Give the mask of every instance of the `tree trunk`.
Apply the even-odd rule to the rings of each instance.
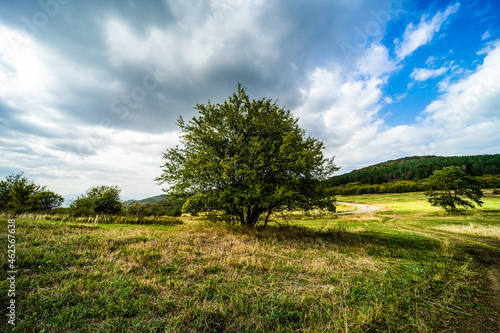
[[[268,221],[272,211],[272,209],[269,209],[267,215],[265,219],[264,225],[264,229],[266,228]]]

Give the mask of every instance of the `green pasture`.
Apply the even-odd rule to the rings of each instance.
[[[377,214],[332,216],[327,219],[308,219],[272,222],[266,229],[246,230],[205,225],[200,219],[182,217],[184,224],[171,226],[103,224],[24,219],[16,219],[16,250],[18,273],[16,283],[17,319],[15,328],[2,321],[0,331],[31,332],[341,332],[391,331],[412,332],[430,332],[444,330],[452,317],[465,316],[470,307],[480,307],[480,302],[470,302],[467,298],[479,288],[477,282],[485,280],[472,257],[460,247],[445,241],[391,228],[389,221],[398,216],[412,227],[431,228],[476,224],[489,227],[499,225],[498,197],[486,196],[484,207],[459,216],[450,216],[427,204],[422,193],[343,197],[339,200],[381,205],[382,211]],[[7,219],[0,219],[2,258],[6,258]],[[5,317],[7,281],[0,280],[2,318]],[[7,271],[7,263],[3,260],[2,271]]]

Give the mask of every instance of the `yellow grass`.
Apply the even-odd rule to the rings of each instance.
[[[471,223],[468,225],[452,225],[440,226],[434,227],[434,229],[441,230],[454,233],[463,234],[480,237],[487,237],[494,238],[500,240],[500,226],[487,226]]]

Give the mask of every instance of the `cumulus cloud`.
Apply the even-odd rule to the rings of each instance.
[[[420,47],[429,43],[440,29],[443,23],[447,20],[449,16],[457,12],[460,5],[458,2],[453,5],[448,6],[443,12],[440,11],[433,16],[429,21],[428,19],[428,15],[424,14],[416,27],[411,23],[407,26],[401,41],[397,41],[396,50],[395,51],[399,59],[403,59],[411,54]]]
[[[381,107],[381,103],[389,103],[393,100],[389,97],[384,97],[382,89],[387,80],[388,75],[396,71],[400,68],[389,56],[388,51],[383,45],[376,44],[368,48],[353,67],[348,69],[338,66],[330,68],[318,67],[309,76],[306,87],[301,90],[303,103],[293,111],[300,116],[301,124],[315,135],[321,137],[326,143],[328,155],[337,155],[337,163],[348,168],[353,165],[348,161],[352,159],[361,158],[355,151],[365,151],[362,146],[354,150],[349,147],[356,146],[366,138],[376,134],[383,128],[383,121],[378,113]],[[365,154],[363,158],[368,158]]]
[[[323,75],[316,70],[318,61],[336,63],[344,58],[339,46],[341,41],[350,39],[355,28],[375,19],[369,13],[379,13],[387,8],[387,0],[365,1],[363,13],[359,11],[359,3],[346,2],[260,1],[226,1],[170,2],[142,2],[130,1],[117,6],[110,2],[71,2],[59,5],[50,15],[36,2],[11,2],[0,4],[0,138],[3,163],[0,167],[3,173],[24,171],[30,176],[45,181],[62,193],[79,193],[95,183],[115,183],[124,188],[123,194],[136,196],[159,193],[160,189],[153,180],[160,172],[161,152],[177,142],[175,121],[181,114],[187,118],[194,115],[193,105],[211,100],[217,102],[222,101],[235,90],[238,81],[247,86],[252,96],[280,99],[280,104],[293,108],[300,104],[302,96],[296,92],[308,79]],[[357,69],[360,74],[378,76],[391,71],[393,64],[386,60],[387,49],[373,47],[365,65]],[[361,82],[351,79],[343,84],[343,91],[353,96],[364,95],[366,105],[372,103],[369,91],[376,95],[377,78]]]
[[[484,153],[498,153],[500,138],[500,84],[500,42],[496,42],[484,59],[483,63],[470,74],[446,86],[438,97],[428,105],[417,122],[408,125],[388,126],[378,120],[366,119],[364,125],[359,127],[348,141],[338,146],[336,155],[341,156],[342,164],[347,167],[367,163],[367,161],[380,161],[410,155],[462,155]]]
[[[441,98],[435,101],[428,106],[425,111],[429,115],[429,119],[437,122],[447,128],[453,128],[457,129],[464,125],[466,126],[474,123],[494,121],[500,119],[500,47],[500,42],[496,42],[492,47],[491,51],[485,57],[482,65],[478,67],[476,71],[462,80],[448,86]]]

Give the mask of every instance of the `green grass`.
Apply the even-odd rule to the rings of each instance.
[[[493,240],[500,241],[500,196],[488,194],[483,198],[484,204],[480,207],[469,210],[463,214],[448,214],[442,209],[436,207],[432,207],[427,201],[426,197],[421,193],[407,193],[405,194],[388,194],[356,196],[342,197],[342,200],[347,200],[360,203],[382,203],[379,215],[396,215],[404,218],[405,224],[425,230],[434,230],[458,235],[476,237],[484,237]]]
[[[17,283],[17,323],[15,329],[6,326],[7,331],[84,332],[324,332],[356,332],[379,331],[426,332],[439,330],[447,319],[460,313],[461,298],[473,291],[469,281],[478,278],[471,257],[459,248],[449,243],[392,228],[377,213],[326,220],[300,220],[281,227],[273,225],[267,229],[249,231],[204,226],[195,220],[188,220],[182,225],[170,226],[98,224],[52,221],[16,220],[16,251],[19,268]],[[383,203],[391,210],[379,214],[401,214],[411,225],[426,227],[451,223],[468,223],[470,219],[482,219],[484,225],[499,217],[494,197],[488,208],[466,216],[450,217],[422,204],[422,194],[409,194],[407,198],[401,195],[388,195],[353,197],[353,201]],[[6,219],[0,219],[2,258],[6,258]],[[5,318],[7,281],[0,280],[2,317]],[[3,260],[2,271],[7,271],[7,263]]]

